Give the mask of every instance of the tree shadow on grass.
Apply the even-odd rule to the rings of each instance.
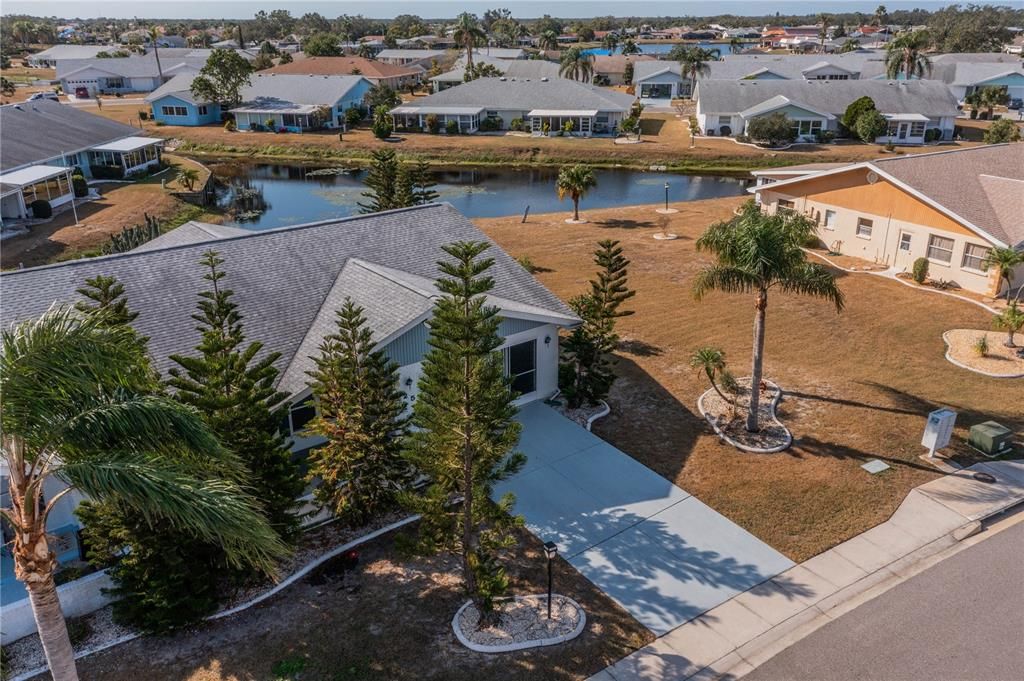
[[[784,453],[793,458],[801,459],[805,457],[825,457],[840,460],[851,459],[862,462],[877,459],[885,462],[892,466],[897,466],[931,472],[937,472],[933,466],[915,461],[911,461],[878,453],[867,452],[836,442],[822,440],[812,436],[804,435],[794,439],[793,445]]]
[[[595,226],[602,228],[617,229],[655,228],[659,226],[654,222],[650,220],[620,219],[607,219],[600,222],[594,222]]]
[[[663,351],[660,347],[653,345],[639,339],[628,339],[620,341],[617,349],[621,352],[636,356],[644,357],[661,356]]]

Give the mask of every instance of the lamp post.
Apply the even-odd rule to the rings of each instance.
[[[679,210],[669,207],[669,193],[670,185],[668,181],[665,181],[664,186],[665,195],[664,200],[664,207],[662,208],[656,209],[656,212],[664,215],[677,213]]]
[[[667,213],[667,211],[669,207],[668,205],[669,195],[669,183],[666,181],[664,185],[665,195],[665,209]]]
[[[558,554],[558,550],[557,546],[554,542],[548,541],[543,545],[547,561],[547,571],[548,575],[547,590],[547,617],[551,620],[552,586],[552,564],[553,560]]]

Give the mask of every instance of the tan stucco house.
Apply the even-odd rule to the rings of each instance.
[[[910,271],[916,258],[927,257],[931,279],[951,281],[963,289],[986,295],[998,295],[1001,283],[995,271],[984,267],[986,255],[995,247],[1024,248],[1024,143],[969,148],[842,165],[816,165],[754,172],[758,182],[751,190],[765,211],[792,210],[816,221],[821,239],[833,251],[887,265],[898,272]],[[1024,266],[1018,266],[1013,285],[1024,284]]]

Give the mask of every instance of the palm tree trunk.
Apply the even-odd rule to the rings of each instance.
[[[755,313],[750,398],[746,426],[747,432],[757,432],[759,428],[759,391],[763,369],[764,341],[767,300],[767,290],[761,289],[758,293],[755,305]]]
[[[579,204],[579,196],[573,196],[574,210],[574,221],[579,222],[579,212],[578,208]]]
[[[15,557],[18,578],[25,583],[47,663],[54,681],[77,681],[78,677],[72,647],[53,578],[54,556],[47,545],[45,531],[31,532],[30,544],[16,548]]]

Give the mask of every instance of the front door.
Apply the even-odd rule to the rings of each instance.
[[[898,139],[903,140],[907,138],[910,128],[910,124],[905,122],[900,122],[898,129]]]
[[[895,265],[897,266],[901,264],[908,265],[912,259],[911,253],[913,238],[912,234],[902,230],[899,235],[899,239]]]

